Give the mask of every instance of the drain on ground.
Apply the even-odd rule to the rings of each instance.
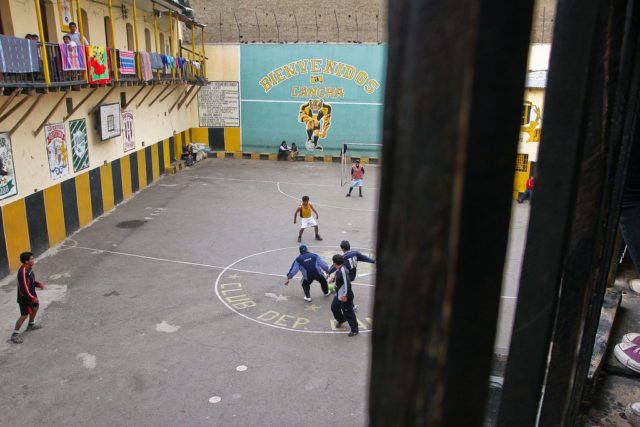
[[[115,224],[119,228],[136,228],[141,226],[147,222],[148,221],[142,220],[131,220],[129,221],[125,221]]]

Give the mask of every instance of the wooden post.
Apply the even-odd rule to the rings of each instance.
[[[0,108],[0,113],[1,115],[4,111],[6,109],[16,96],[22,92],[22,88],[18,88],[14,90],[9,97],[9,98]]]
[[[139,108],[142,104],[144,101],[149,95],[153,90],[155,87],[155,85],[152,85],[151,88],[140,101],[136,106],[136,108]]]
[[[41,99],[44,94],[45,93],[40,93],[37,97],[33,104],[32,104],[30,108],[27,109],[22,117],[7,134],[11,137],[13,134],[33,111]]]
[[[85,102],[89,97],[95,93],[98,88],[93,88],[72,110],[72,111],[67,114],[63,119],[63,121],[65,121],[75,113]]]
[[[172,111],[176,106],[181,99],[183,94],[184,94],[187,89],[188,86],[186,84],[181,93],[175,101],[174,103],[169,110],[169,113],[173,112]]]
[[[181,85],[177,84],[174,84],[172,89],[161,99],[160,100],[159,102],[162,102],[176,90]]]
[[[199,86],[196,92],[186,105],[188,108],[191,103],[197,96],[202,87],[200,86]]]
[[[161,92],[150,102],[148,106],[152,106],[155,102],[165,91],[171,87],[171,85],[165,85],[165,86]]]
[[[191,86],[187,92],[182,99],[182,100],[178,105],[178,109],[180,109],[184,103],[192,93],[196,86]]]
[[[37,136],[42,129],[46,123],[58,108],[64,99],[68,94],[69,93],[69,89],[67,89],[63,94],[63,95],[55,105],[39,126],[33,133],[34,136]]]
[[[30,96],[25,95],[25,97],[23,98],[13,107],[6,113],[2,116],[0,118],[0,122],[4,121],[9,116],[22,105],[24,104],[29,97]]]
[[[102,103],[116,88],[116,86],[114,86],[110,88],[110,89],[98,102],[90,111],[87,115],[92,115]]]
[[[145,86],[143,85],[134,95],[125,105],[122,109],[126,109],[133,101],[147,86]]]
[[[389,38],[384,113],[382,167],[378,217],[376,290],[374,300],[375,325],[372,338],[368,421],[372,427],[392,425],[441,426],[479,426],[483,424],[494,345],[512,203],[511,195],[522,104],[534,0],[452,0],[445,2],[427,2],[420,0],[398,0],[389,2]]]

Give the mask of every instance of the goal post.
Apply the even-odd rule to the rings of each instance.
[[[340,153],[341,157],[341,186],[343,186],[351,181],[351,166],[353,158],[372,157],[379,157],[382,149],[382,144],[376,143],[346,142],[341,143],[341,149]]]

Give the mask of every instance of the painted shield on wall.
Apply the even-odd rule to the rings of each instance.
[[[123,111],[122,114],[123,138],[124,150],[126,152],[135,149],[135,139],[134,128],[133,111]]]
[[[86,127],[86,119],[79,119],[77,120],[70,120],[69,125],[72,149],[72,156],[74,172],[80,171],[89,167],[89,154]]]
[[[47,146],[47,151],[51,178],[56,179],[66,175],[69,173],[69,163],[68,152],[66,146],[66,136],[64,123],[56,123],[54,124],[47,124],[45,127],[45,135]]]
[[[16,180],[15,177],[14,165],[10,138],[8,133],[0,133],[0,199],[4,199],[12,196],[18,193]]]

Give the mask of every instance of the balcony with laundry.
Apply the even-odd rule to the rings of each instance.
[[[22,10],[16,7],[10,8],[8,17],[0,1],[0,19],[4,24],[8,20],[13,32],[17,33],[19,26],[11,22],[29,13],[28,6],[35,9],[37,33],[22,36],[10,35],[4,30],[5,24],[1,26],[0,45],[0,86],[6,94],[13,88],[42,91],[66,89],[77,90],[83,87],[143,85],[179,82],[200,86],[206,82],[206,71],[204,46],[194,46],[196,27],[204,34],[204,25],[197,23],[189,14],[190,9],[176,0],[142,0],[123,1],[115,7],[111,0],[107,3],[87,2],[86,10],[79,0],[48,3],[42,0],[36,0]],[[89,28],[95,27],[95,16],[103,15],[104,33],[93,30],[89,40]],[[191,31],[191,45],[184,47],[179,34]],[[142,43],[138,34],[145,35]]]

